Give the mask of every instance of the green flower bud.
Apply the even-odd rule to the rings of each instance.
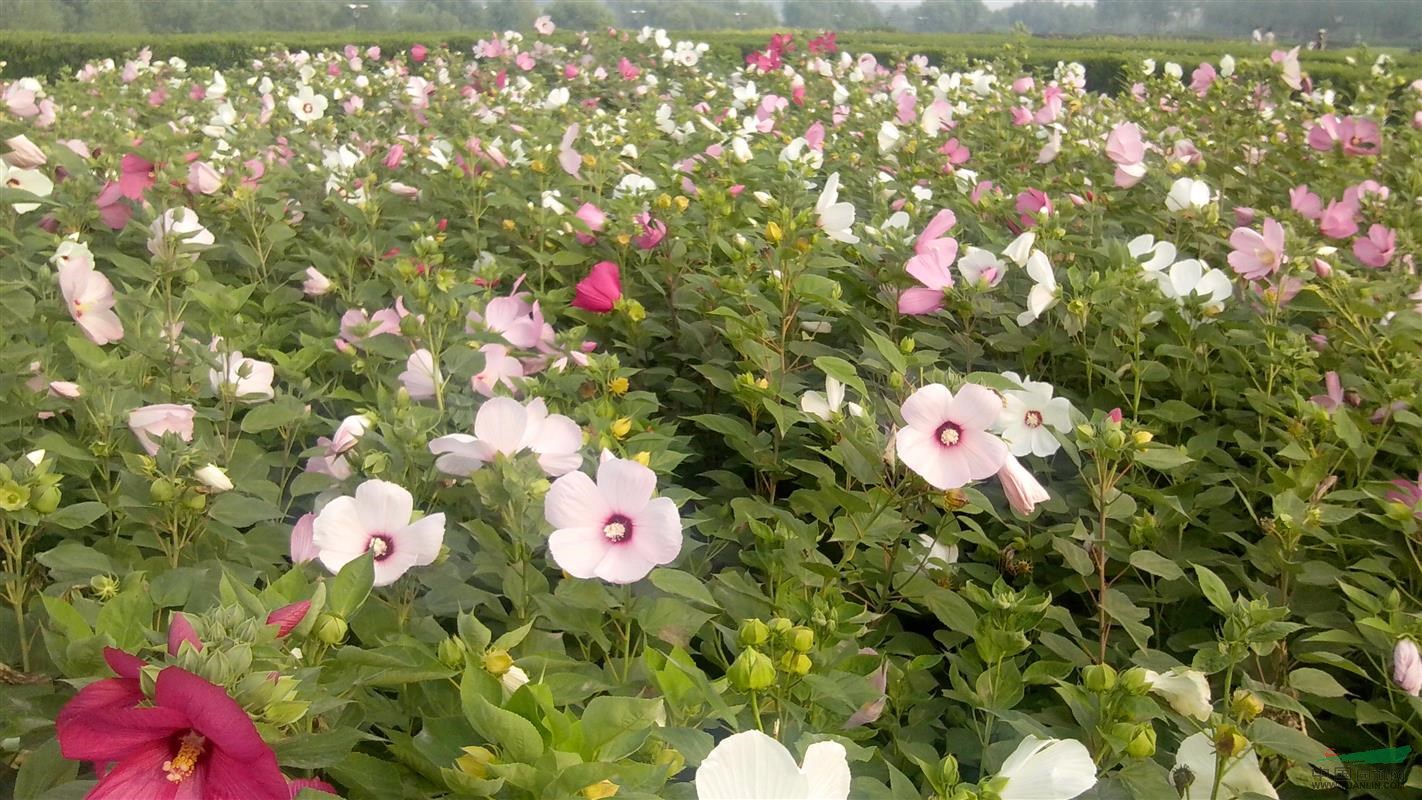
[[[1093,426],[1088,423],[1080,423],[1075,428],[1075,432],[1078,438],[1083,441],[1091,441],[1095,435],[1095,430]]]
[[[905,383],[905,379],[902,373],[896,371],[890,374],[889,379],[889,386],[894,389],[899,389],[903,387]]]
[[[206,508],[207,502],[207,495],[193,492],[185,497],[185,504],[188,509],[195,511],[200,511]]]
[[[1117,683],[1117,671],[1108,664],[1086,666],[1082,671],[1084,685],[1090,691],[1097,693],[1105,693],[1114,688]]]
[[[319,641],[329,645],[335,645],[341,643],[345,638],[348,632],[348,623],[342,618],[333,614],[323,613],[318,617],[315,627],[315,632]]]
[[[742,646],[759,646],[764,644],[769,636],[769,628],[763,621],[756,619],[747,619],[742,622],[738,632],[738,643]]]
[[[1195,782],[1195,774],[1188,766],[1180,765],[1171,773],[1171,779],[1178,796],[1184,797],[1186,792]]]
[[[665,747],[658,754],[656,758],[656,764],[668,766],[668,774],[673,775],[680,773],[685,766],[685,757],[678,751],[671,747]]]
[[[771,632],[777,635],[783,635],[790,631],[793,626],[790,620],[782,617],[775,617],[770,620],[769,625]]]
[[[730,668],[727,675],[733,687],[742,691],[759,691],[769,687],[774,683],[776,675],[775,667],[769,658],[752,647],[747,647],[740,654]]]
[[[462,748],[464,754],[455,759],[455,765],[458,770],[471,777],[478,779],[485,779],[488,775],[488,766],[496,761],[494,753],[485,747],[477,746],[469,746]]]
[[[439,662],[452,669],[462,668],[466,660],[467,646],[461,637],[448,637],[440,643],[437,650]]]
[[[42,489],[37,493],[32,494],[30,501],[31,508],[40,513],[46,514],[54,512],[59,506],[62,498],[60,488],[51,485]]]
[[[899,350],[905,355],[913,353],[916,347],[916,340],[911,336],[904,336],[899,343]]]
[[[948,755],[943,758],[938,765],[938,769],[941,782],[944,787],[952,787],[960,782],[960,774],[958,762],[954,756]]]
[[[781,655],[779,660],[780,668],[785,671],[792,674],[802,676],[808,674],[811,670],[813,666],[813,662],[808,656],[801,653],[786,652]]]
[[[1108,430],[1105,436],[1105,442],[1107,446],[1113,449],[1119,449],[1125,446],[1126,440],[1126,436],[1124,432],[1118,429]]]
[[[1133,667],[1120,675],[1120,683],[1123,690],[1132,695],[1139,696],[1146,694],[1150,689],[1151,684],[1147,677],[1147,671],[1138,667]]]
[[[262,714],[263,720],[277,726],[285,726],[293,724],[305,715],[309,707],[309,703],[305,701],[286,701],[275,703],[265,709]]]
[[[815,637],[813,630],[807,627],[801,626],[796,626],[789,631],[786,637],[787,644],[793,649],[801,653],[809,652],[814,647]]]
[[[176,490],[172,482],[164,478],[157,478],[151,482],[149,489],[150,499],[156,503],[166,503],[172,501],[176,494]]]
[[[1148,758],[1154,756],[1156,749],[1156,732],[1150,723],[1141,724],[1126,747],[1126,753],[1133,758]]]

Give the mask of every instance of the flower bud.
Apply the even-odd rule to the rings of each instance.
[[[1119,449],[1125,446],[1126,440],[1125,433],[1118,429],[1113,429],[1106,432],[1105,442],[1107,446],[1113,449]]]
[[[610,427],[610,431],[615,438],[621,439],[627,436],[631,429],[631,419],[627,417],[621,417],[614,421]]]
[[[1249,721],[1256,717],[1264,711],[1264,705],[1261,699],[1251,691],[1240,687],[1233,692],[1231,703],[1231,710],[1234,715],[1243,721]]]
[[[769,636],[769,628],[763,621],[756,619],[743,620],[738,632],[738,643],[742,646],[761,646],[766,642]]]
[[[513,667],[514,661],[506,649],[494,648],[487,651],[482,657],[481,661],[483,668],[493,676],[498,677],[506,673]]]
[[[149,489],[150,499],[157,503],[166,503],[172,501],[176,494],[176,490],[172,482],[164,478],[158,478],[151,482]]]
[[[227,491],[233,489],[234,485],[224,470],[213,464],[208,464],[194,472],[194,477],[201,483],[216,493]]]
[[[796,626],[790,630],[786,638],[787,642],[792,649],[798,652],[803,653],[809,652],[814,647],[815,636],[813,630],[804,626]]]
[[[649,451],[640,451],[631,457],[631,460],[635,461],[643,466],[649,466],[651,455]]]
[[[271,704],[262,713],[262,720],[276,726],[285,726],[293,724],[303,717],[307,713],[310,704],[306,701],[286,701]]]
[[[1122,689],[1133,696],[1141,696],[1150,691],[1151,683],[1149,679],[1147,670],[1139,667],[1134,667],[1120,674],[1120,684]]]
[[[658,754],[656,758],[656,763],[669,767],[668,774],[675,775],[679,773],[685,766],[685,757],[672,747],[665,747]]]
[[[1087,423],[1080,423],[1075,428],[1075,432],[1079,440],[1089,442],[1095,437],[1095,430],[1093,426]]]
[[[1156,733],[1151,723],[1143,723],[1137,730],[1135,734],[1130,740],[1126,748],[1126,753],[1133,758],[1148,758],[1154,755],[1156,748]]]
[[[774,617],[769,622],[769,627],[771,631],[777,635],[782,635],[788,632],[793,626],[789,619],[781,617]]]
[[[587,800],[604,800],[615,796],[618,792],[620,787],[616,784],[609,780],[605,779],[595,783],[584,787],[580,793]]]
[[[329,645],[337,645],[344,640],[348,632],[348,623],[341,617],[333,614],[323,613],[318,617],[315,627],[315,632],[319,641]]]
[[[1086,667],[1082,670],[1084,686],[1090,691],[1097,693],[1105,693],[1114,688],[1117,683],[1117,671],[1108,664],[1099,664]]]
[[[56,486],[51,485],[45,487],[36,493],[32,493],[30,500],[30,505],[35,511],[45,514],[51,513],[59,507],[62,498],[60,489]]]
[[[783,237],[783,233],[781,228],[776,221],[769,221],[766,226],[766,237],[772,244],[780,242]]]
[[[913,353],[916,347],[916,342],[913,336],[906,336],[901,339],[899,346],[900,352],[906,355]]]
[[[812,669],[812,660],[804,654],[788,651],[781,654],[778,664],[780,669],[788,673],[804,676]]]
[[[1138,430],[1133,432],[1131,438],[1133,443],[1139,447],[1141,447],[1151,442],[1153,438],[1153,434],[1145,430]]]
[[[939,763],[938,768],[941,784],[946,787],[951,787],[959,783],[960,779],[959,765],[954,756],[948,755],[943,758]]]
[[[1249,747],[1249,742],[1236,728],[1230,725],[1225,725],[1217,729],[1214,733],[1213,740],[1217,753],[1227,758],[1232,758],[1243,754]]]
[[[461,669],[466,661],[467,646],[461,637],[447,637],[438,645],[437,655],[440,662],[451,669]]]
[[[471,777],[478,779],[485,779],[488,775],[488,765],[495,763],[495,756],[493,752],[483,746],[468,746],[461,748],[464,754],[456,758],[454,763],[458,770]]]
[[[761,691],[774,683],[776,673],[774,665],[769,658],[751,646],[742,651],[731,666],[727,674],[732,686],[742,691]]]

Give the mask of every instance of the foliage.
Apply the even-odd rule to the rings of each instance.
[[[1422,638],[1422,489],[1416,482],[1422,445],[1422,315],[1415,264],[1422,224],[1422,94],[1414,62],[1365,61],[1345,96],[1292,75],[1288,55],[1243,51],[1193,76],[1189,45],[1163,46],[1151,68],[1106,42],[1057,51],[977,39],[912,60],[913,38],[878,33],[841,57],[828,40],[710,38],[710,50],[662,32],[534,35],[381,39],[378,47],[302,35],[303,53],[250,37],[171,39],[146,54],[75,37],[49,55],[15,49],[0,98],[7,161],[0,196],[0,600],[0,741],[16,797],[79,796],[99,775],[61,757],[54,722],[76,687],[110,676],[109,646],[145,659],[135,690],[150,693],[157,668],[180,666],[223,688],[250,716],[288,777],[319,776],[350,798],[693,798],[695,770],[727,733],[761,729],[800,754],[822,740],[843,748],[857,798],[1002,797],[1004,760],[1029,736],[1080,741],[1099,777],[1094,796],[1172,797],[1192,736],[1207,736],[1215,768],[1257,759],[1270,787],[1308,787],[1324,755],[1422,744],[1422,663],[1390,662],[1398,643]],[[1018,416],[933,427],[933,449],[977,435],[1016,452],[970,482],[928,478],[912,398],[950,391]],[[604,565],[552,554],[567,539],[621,547],[643,522],[617,509],[674,505],[683,542],[625,585],[582,576]],[[438,523],[443,546],[390,572],[412,529]],[[1399,799],[1422,784],[1415,767],[1408,785],[1367,791]],[[551,443],[563,420],[575,430],[570,454]],[[1236,797],[1223,778],[1199,796]],[[440,458],[459,447],[479,468]]]

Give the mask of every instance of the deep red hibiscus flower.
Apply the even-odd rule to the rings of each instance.
[[[142,661],[117,651],[105,651],[105,657],[120,676],[85,687],[60,713],[57,724],[61,753],[67,758],[113,765],[86,798],[96,800],[287,800],[292,796],[271,749],[261,739],[247,713],[221,688],[180,667],[167,667],[158,675],[152,706],[138,706],[143,698],[137,677]]]
[[[598,313],[606,313],[612,311],[616,303],[622,297],[622,292],[618,265],[609,261],[603,261],[594,265],[587,276],[575,286],[575,298],[572,303],[574,307]]]

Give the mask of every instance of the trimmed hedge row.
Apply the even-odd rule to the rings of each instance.
[[[149,45],[160,58],[180,57],[191,65],[226,67],[246,62],[272,48],[315,49],[338,48],[346,44],[377,45],[388,51],[404,49],[416,43],[442,43],[454,49],[468,49],[489,33],[346,32],[251,33],[212,35],[128,35],[0,33],[0,58],[7,62],[3,74],[57,76],[75,71],[88,60],[123,57]],[[1059,61],[1080,61],[1087,69],[1089,89],[1111,92],[1121,89],[1126,68],[1146,57],[1179,61],[1187,72],[1201,61],[1217,62],[1224,54],[1259,56],[1266,50],[1243,42],[1214,40],[1138,39],[1116,37],[1054,38],[976,34],[921,34],[861,32],[839,35],[840,46],[855,52],[871,52],[883,61],[896,62],[921,53],[938,65],[964,65],[976,60],[996,59],[1012,51],[1028,69],[1050,70]],[[1347,94],[1367,74],[1375,52],[1334,51],[1302,53],[1303,67],[1317,80],[1326,81]],[[766,45],[770,31],[689,33],[685,35],[712,44],[714,60],[740,60],[745,54]],[[1391,52],[1400,68],[1422,73],[1422,54]]]

